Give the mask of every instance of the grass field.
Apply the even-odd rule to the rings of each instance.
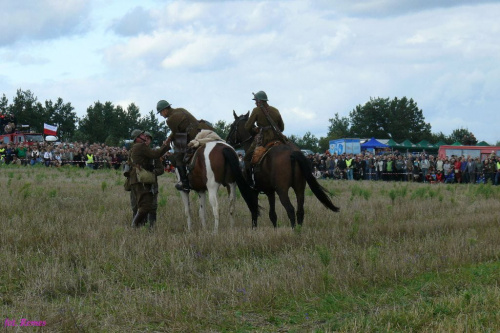
[[[306,189],[306,213],[304,226],[292,230],[282,206],[277,204],[279,227],[274,230],[268,218],[266,197],[261,196],[262,215],[257,230],[251,230],[250,215],[241,197],[237,202],[237,221],[234,229],[228,226],[226,192],[220,189],[221,219],[218,235],[201,229],[196,217],[193,232],[187,233],[181,198],[173,187],[173,174],[161,176],[157,230],[153,234],[145,228],[134,230],[129,227],[132,218],[128,192],[123,191],[124,177],[117,171],[60,168],[0,166],[0,201],[0,308],[5,332],[36,331],[33,327],[10,327],[12,320],[45,321],[46,326],[37,330],[55,332],[431,332],[500,332],[500,188],[489,185],[432,185],[407,183],[327,181],[321,183],[334,195],[333,202],[342,209],[340,213],[328,212]],[[192,216],[197,217],[197,200],[193,194]],[[206,213],[211,222],[211,206]]]

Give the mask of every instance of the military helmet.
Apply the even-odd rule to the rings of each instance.
[[[157,111],[158,113],[162,111],[164,109],[170,106],[171,106],[171,104],[165,100],[160,100],[157,104]]]
[[[151,133],[147,131],[145,131],[144,134],[152,139],[153,137]]]
[[[131,138],[134,140],[142,134],[145,132],[139,129],[134,129],[131,133]]]
[[[257,93],[253,93],[254,97],[253,100],[268,101],[268,99],[266,93],[263,91],[258,91]]]

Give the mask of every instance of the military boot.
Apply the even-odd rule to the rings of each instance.
[[[255,186],[253,174],[251,163],[247,161],[245,161],[245,163],[246,179],[249,186],[253,189],[255,188]]]
[[[156,212],[152,212],[148,214],[149,229],[150,231],[154,230],[155,225],[156,221]]]
[[[177,169],[179,173],[180,178],[180,182],[178,182],[175,186],[177,190],[182,191],[188,192],[190,191],[190,187],[188,178],[186,168],[185,166],[179,166]]]
[[[144,212],[138,211],[136,215],[134,217],[132,223],[132,227],[136,228],[140,227],[140,225],[144,223],[143,221],[147,216],[147,212]]]

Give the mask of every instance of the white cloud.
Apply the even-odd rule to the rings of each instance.
[[[471,2],[461,1],[454,8],[450,1],[424,1],[420,2],[370,1],[359,7],[359,2],[345,1],[175,1],[164,3],[146,0],[138,9],[136,1],[91,1],[88,6],[95,6],[90,17],[85,17],[85,6],[79,8],[84,17],[79,22],[92,22],[92,31],[77,38],[60,36],[48,42],[40,42],[36,33],[19,32],[16,47],[11,44],[0,49],[0,72],[3,76],[0,86],[6,95],[13,96],[17,88],[30,89],[41,99],[56,99],[60,97],[76,106],[80,116],[96,101],[118,101],[119,105],[135,102],[144,114],[153,109],[158,99],[167,99],[176,106],[186,108],[199,117],[212,121],[232,119],[232,109],[240,114],[252,109],[251,91],[266,90],[273,106],[281,110],[286,126],[286,133],[300,135],[308,131],[318,136],[326,133],[329,119],[337,113],[345,117],[356,105],[366,103],[370,97],[406,97],[415,99],[434,131],[449,134],[458,127],[468,127],[478,138],[490,141],[500,140],[492,125],[478,120],[482,116],[494,120],[500,99],[497,95],[500,78],[498,67],[500,48],[498,44],[500,4],[475,5]],[[58,8],[58,12],[70,11],[61,23],[75,17],[71,10]],[[36,49],[38,53],[20,52],[19,48],[25,50]],[[40,17],[53,17],[41,9]],[[14,66],[15,60],[26,65]],[[18,20],[15,25],[22,26],[24,21]]]
[[[81,32],[88,28],[87,21],[87,17],[90,11],[90,2],[83,0],[63,1],[65,0],[33,0],[29,1],[3,0],[0,15],[0,46],[4,46],[27,39],[43,40]]]

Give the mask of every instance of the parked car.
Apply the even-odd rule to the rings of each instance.
[[[303,152],[305,156],[312,155],[316,154],[312,151],[307,149],[302,149],[301,151]]]

